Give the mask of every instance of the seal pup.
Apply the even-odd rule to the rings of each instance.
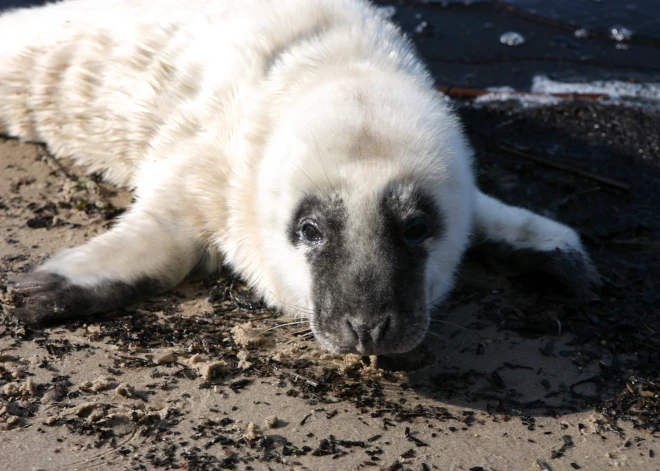
[[[430,309],[449,294],[459,264],[470,241],[479,241],[554,275],[581,294],[597,276],[575,230],[524,209],[506,205],[478,191],[471,166],[472,154],[458,120],[434,88],[432,78],[409,41],[368,2],[360,0],[194,0],[70,0],[31,9],[16,10],[0,15],[0,133],[46,144],[54,156],[67,157],[113,183],[135,189],[135,202],[112,229],[81,246],[63,250],[34,271],[8,280],[19,300],[15,315],[31,323],[105,311],[172,288],[196,267],[210,274],[227,263],[272,307],[308,318],[319,345],[329,351],[380,354],[404,352],[416,347],[427,333]]]

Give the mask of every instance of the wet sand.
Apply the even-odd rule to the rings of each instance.
[[[21,326],[6,311],[0,329],[1,469],[251,469],[435,469],[450,470],[609,469],[658,469],[658,349],[657,285],[658,265],[658,160],[650,155],[659,142],[652,111],[596,104],[566,102],[559,105],[522,109],[517,103],[494,103],[480,107],[458,104],[477,150],[481,186],[506,200],[539,210],[579,228],[606,282],[599,299],[586,304],[568,298],[548,279],[503,273],[479,256],[471,256],[463,267],[461,281],[449,305],[438,312],[423,351],[405,361],[330,356],[318,350],[303,324],[262,331],[292,320],[278,319],[228,274],[216,279],[189,281],[175,291],[106,316],[35,329]],[[130,200],[130,194],[85,177],[67,162],[57,163],[38,146],[7,140],[0,145],[0,216],[2,276],[29,269],[58,248],[76,245],[107,228]],[[632,192],[623,192],[507,154],[497,147],[504,143],[629,183]],[[597,124],[608,131],[605,137],[589,135]],[[4,292],[3,309],[10,311],[11,296]],[[263,423],[272,415],[278,418],[275,429]],[[391,371],[401,366],[422,371]]]

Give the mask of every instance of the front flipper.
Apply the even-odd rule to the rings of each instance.
[[[119,281],[106,280],[89,287],[77,285],[68,280],[65,276],[50,272],[37,271],[32,273],[11,276],[7,284],[14,294],[16,307],[13,311],[14,315],[26,322],[32,324],[72,317],[78,317],[108,311],[145,298],[152,294],[156,294],[164,290],[160,282],[146,278],[130,284]]]
[[[93,239],[85,245],[61,251],[35,271],[10,277],[7,284],[14,296],[16,307],[12,313],[29,324],[99,313],[117,308],[162,292],[174,286],[184,278],[200,259],[201,249],[190,233],[179,226],[179,218],[153,214],[134,208],[112,230]]]
[[[519,273],[530,272],[547,273],[564,285],[570,293],[576,296],[587,298],[592,295],[592,288],[601,285],[600,278],[587,253],[582,246],[578,234],[571,228],[522,208],[507,205],[489,196],[479,192],[477,197],[475,219],[475,228],[477,232],[476,250],[495,264]]]

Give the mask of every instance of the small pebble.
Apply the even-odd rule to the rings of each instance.
[[[260,430],[259,427],[252,422],[249,422],[246,427],[246,430],[242,437],[249,442],[252,442],[262,437],[263,435]]]
[[[135,389],[134,387],[126,383],[121,383],[115,390],[115,392],[118,396],[126,398],[132,398],[134,393]]]
[[[209,381],[225,374],[228,370],[228,366],[226,362],[222,361],[216,361],[203,364],[199,368],[199,372],[202,377],[204,381]]]
[[[156,359],[156,363],[159,364],[168,364],[177,361],[178,356],[174,353],[168,353]]]
[[[264,428],[270,429],[277,428],[279,419],[277,418],[279,417],[272,415],[274,416],[269,416],[264,419]]]

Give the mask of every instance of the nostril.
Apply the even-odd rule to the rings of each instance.
[[[388,316],[378,324],[375,328],[372,333],[372,337],[376,343],[382,341],[387,335],[390,330],[391,326],[391,318],[392,317]]]
[[[353,337],[356,341],[359,338],[358,329],[356,329],[355,322],[348,318],[346,319],[345,320],[345,325],[347,330]]]
[[[345,341],[355,345],[359,352],[371,351],[375,345],[382,344],[392,330],[393,320],[389,314],[375,322],[365,323],[354,317],[346,317],[343,322],[345,335]]]
[[[371,329],[368,328],[368,326],[356,319],[347,318],[345,322],[347,330],[355,341],[359,343],[367,343],[371,333]]]
[[[383,340],[384,338],[388,333],[390,329],[391,323],[391,317],[387,316],[383,322],[379,332],[376,340],[379,341]]]

